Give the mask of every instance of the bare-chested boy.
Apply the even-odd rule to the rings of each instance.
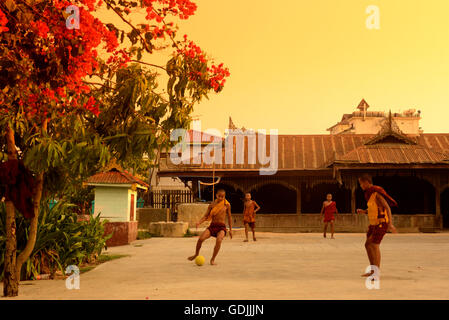
[[[210,261],[210,265],[215,265],[215,259],[220,249],[222,241],[226,234],[226,228],[225,221],[227,215],[229,227],[229,235],[232,240],[232,224],[230,203],[225,198],[225,191],[221,189],[216,192],[216,200],[210,204],[205,215],[200,220],[196,225],[196,227],[207,220],[211,220],[209,227],[201,234],[197,242],[195,254],[187,259],[190,260],[194,260],[199,254],[203,242],[211,236],[216,237],[216,244],[214,248],[213,255]]]
[[[249,192],[245,194],[244,209],[243,215],[244,217],[244,221],[246,240],[245,238],[244,242],[248,242],[248,227],[250,227],[252,231],[253,235],[253,241],[256,241],[255,232],[255,216],[256,212],[260,209],[260,207],[255,201],[251,200],[251,195]]]
[[[331,228],[331,239],[334,239],[334,221],[336,218],[333,214],[338,214],[338,212],[335,201],[332,201],[332,194],[327,194],[326,199],[323,203],[321,211],[320,218],[321,219],[324,213],[324,218],[323,223],[324,221],[323,237],[326,238],[326,234],[328,225],[330,222]]]
[[[381,257],[380,248],[380,244],[384,236],[388,230],[394,233],[398,233],[392,222],[391,206],[397,206],[396,201],[388,195],[384,189],[378,186],[373,185],[372,182],[371,177],[367,175],[363,175],[358,179],[361,187],[364,191],[368,207],[368,210],[357,209],[357,213],[362,214],[368,214],[368,218],[370,223],[365,244],[366,249],[369,261],[371,266],[376,266],[379,270]],[[364,277],[368,277],[376,271],[372,270],[362,275]]]

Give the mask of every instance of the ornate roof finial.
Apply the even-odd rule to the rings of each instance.
[[[400,129],[398,125],[394,120],[391,109],[387,118],[384,118],[382,127],[376,136],[369,140],[365,144],[367,145],[380,143],[387,140],[391,142],[391,137],[393,137],[393,141],[398,141],[402,143],[411,144],[417,144],[416,141],[406,136]]]
[[[358,109],[361,111],[366,111],[369,107],[368,103],[364,100],[366,99],[362,99],[357,108]]]
[[[388,127],[390,131],[393,131],[393,122],[391,109],[389,110],[388,123]]]

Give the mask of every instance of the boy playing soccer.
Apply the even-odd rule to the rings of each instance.
[[[205,215],[200,220],[196,225],[196,227],[207,220],[211,220],[209,227],[201,234],[197,242],[195,254],[187,259],[190,260],[194,260],[199,254],[203,242],[207,239],[212,236],[216,238],[216,244],[214,248],[213,255],[210,261],[210,265],[215,265],[215,259],[220,249],[222,241],[226,234],[226,226],[225,224],[226,216],[228,217],[229,233],[230,238],[232,239],[232,224],[230,203],[225,198],[225,191],[221,189],[216,192],[216,200],[210,204]]]
[[[255,201],[251,200],[251,195],[249,192],[245,194],[244,209],[244,221],[246,240],[245,238],[244,242],[248,242],[248,227],[250,227],[252,231],[253,235],[253,241],[256,241],[255,232],[255,215],[256,213],[260,208],[258,204]]]
[[[365,194],[365,198],[367,202],[368,210],[357,209],[357,214],[368,214],[368,218],[370,223],[365,244],[365,246],[369,260],[371,266],[376,266],[380,269],[380,262],[381,258],[380,249],[380,244],[384,236],[388,230],[394,233],[398,233],[392,223],[392,216],[390,206],[397,206],[396,201],[388,195],[384,189],[378,186],[373,185],[372,182],[371,177],[367,175],[364,175],[358,179],[359,183]],[[372,270],[371,271],[362,275],[362,277],[369,277],[376,271]]]
[[[324,224],[323,237],[326,238],[327,227],[329,222],[331,225],[331,238],[334,239],[334,219],[335,221],[334,213],[338,215],[338,212],[335,201],[332,201],[332,194],[327,194],[326,199],[323,203],[321,211],[320,218],[321,219],[324,212],[324,221],[323,219]]]

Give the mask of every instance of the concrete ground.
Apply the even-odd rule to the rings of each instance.
[[[257,242],[244,243],[242,233],[232,239],[226,238],[217,259],[217,267],[206,264],[200,267],[186,259],[193,251],[197,238],[154,238],[136,241],[132,245],[110,248],[107,252],[125,254],[130,256],[101,264],[93,270],[81,275],[79,290],[68,290],[65,286],[65,280],[45,280],[21,282],[19,299],[228,299],[449,299],[449,233],[429,234],[387,234],[381,246],[382,258],[380,290],[368,290],[365,286],[365,279],[360,277],[368,265],[364,247],[365,234],[336,234],[336,239],[324,239],[319,233],[293,234],[259,233]],[[209,261],[215,241],[210,238],[203,246],[202,255]]]

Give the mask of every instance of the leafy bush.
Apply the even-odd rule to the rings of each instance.
[[[58,270],[64,271],[68,265],[79,265],[82,263],[94,261],[101,254],[106,242],[112,235],[104,237],[104,222],[100,220],[99,216],[90,218],[90,220],[78,222],[77,215],[74,211],[74,205],[60,201],[50,210],[47,204],[41,206],[35,247],[29,258],[24,264],[21,271],[21,280],[36,278],[37,274],[46,273],[54,274]],[[17,234],[17,253],[24,249],[28,238],[29,221],[24,219],[22,215],[16,213]],[[6,246],[5,213],[5,204],[0,202],[0,280],[3,276],[4,255]]]
[[[152,237],[150,232],[148,231],[143,230],[139,230],[137,236],[137,240],[139,240],[148,239]]]
[[[186,234],[185,232],[184,237],[192,237],[196,236],[196,234],[191,232],[190,229],[187,229]]]

